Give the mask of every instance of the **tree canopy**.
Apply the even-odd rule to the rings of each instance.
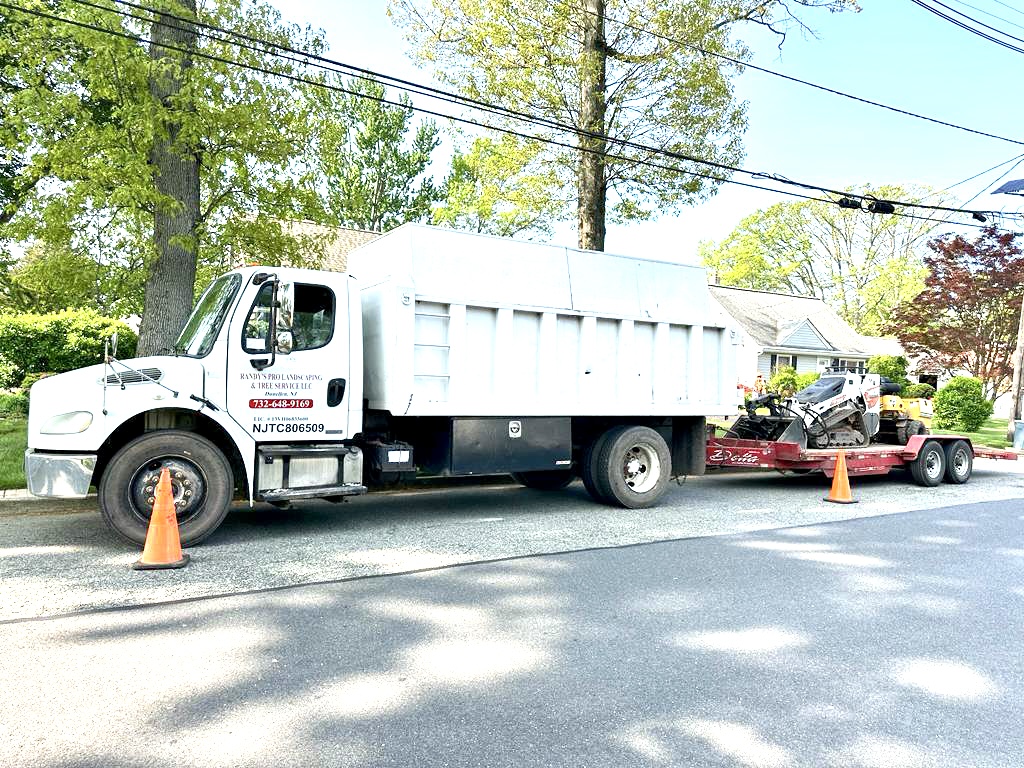
[[[0,284],[0,301],[6,303],[25,286],[26,269],[58,275],[71,258],[93,260],[100,270],[99,283],[117,282],[121,299],[116,309],[121,315],[144,314],[140,352],[156,351],[174,339],[191,306],[195,289],[240,260],[316,265],[330,238],[287,226],[294,219],[379,229],[413,218],[426,218],[435,193],[429,180],[415,183],[436,143],[436,128],[411,125],[408,109],[372,101],[378,85],[358,84],[369,100],[338,96],[338,78],[310,72],[265,46],[249,45],[201,26],[205,23],[315,54],[326,51],[321,33],[282,22],[280,14],[264,1],[206,0],[195,14],[193,0],[153,0],[163,14],[117,6],[96,8],[65,0],[25,4],[54,18],[37,18],[15,10],[0,10],[0,147],[0,244],[7,269]],[[289,78],[297,75],[335,89],[297,87]],[[157,269],[167,252],[176,256],[167,269]],[[177,290],[150,295],[153,284]],[[30,265],[25,247],[39,243]],[[152,277],[143,306],[143,282]]]
[[[547,146],[543,154],[555,173],[551,180],[554,198],[576,199],[580,247],[603,250],[606,221],[643,220],[711,196],[726,173],[706,164],[677,158],[682,155],[717,164],[737,165],[743,157],[741,137],[746,126],[745,105],[736,101],[731,80],[742,68],[736,63],[701,52],[697,48],[743,62],[751,52],[732,35],[743,23],[763,25],[783,36],[795,25],[806,28],[795,12],[809,8],[857,9],[853,0],[582,0],[391,0],[390,9],[415,46],[420,60],[434,68],[436,76],[469,97],[494,103],[547,122],[525,128],[529,133],[572,146]],[[678,157],[670,159],[642,147],[671,151]],[[525,130],[522,121],[511,120],[518,130]]]
[[[726,285],[815,296],[826,302],[859,332],[871,335],[890,335],[896,332],[891,320],[894,310],[917,294],[924,286],[926,241],[937,222],[894,215],[869,214],[863,211],[843,209],[832,203],[811,200],[779,203],[745,217],[731,234],[718,244],[702,244],[703,262],[715,282]],[[859,191],[863,194],[873,193],[881,199],[915,200],[926,194],[925,190],[886,186]]]
[[[960,235],[948,235],[931,240],[925,262],[929,274],[923,291],[900,307],[894,316],[895,331],[907,350],[920,358],[918,367],[933,366],[949,374],[966,373],[983,381],[985,397],[991,399],[1004,390],[1012,374],[1011,362],[1016,341],[1019,312],[1024,289],[1024,258],[1017,242],[1018,235],[988,227],[972,240]]]

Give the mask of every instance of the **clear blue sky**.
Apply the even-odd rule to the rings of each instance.
[[[996,134],[1024,140],[1024,55],[1001,47],[953,26],[906,0],[862,0],[860,14],[807,11],[803,17],[818,32],[818,39],[791,34],[780,52],[774,37],[748,28],[742,35],[755,51],[754,64],[889,105]],[[1024,147],[912,119],[750,70],[737,79],[737,94],[749,103],[745,167],[833,188],[862,183],[926,184],[939,190],[1024,152]],[[332,58],[425,83],[430,75],[412,66],[403,36],[386,15],[386,0],[334,2],[317,0],[299,3],[274,0],[285,20],[325,29]],[[698,241],[724,238],[746,214],[788,198],[724,184],[716,197],[706,203],[661,217],[657,222],[610,227],[606,245],[608,251],[694,262]],[[1014,0],[943,0],[946,4],[1024,39],[1024,3]],[[1013,211],[1024,209],[1024,198],[983,194],[969,207]],[[1006,166],[953,190],[960,204],[993,182],[1011,166]],[[575,245],[574,223],[558,229],[554,241]],[[1006,178],[1024,178],[1023,163]]]

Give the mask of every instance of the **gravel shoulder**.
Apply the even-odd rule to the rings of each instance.
[[[977,460],[973,479],[967,485],[923,489],[898,476],[853,479],[854,505],[825,504],[829,484],[822,476],[784,477],[775,473],[715,474],[693,478],[670,490],[660,507],[632,512],[593,504],[579,482],[560,493],[546,493],[505,485],[369,495],[338,505],[315,501],[282,511],[271,507],[236,505],[219,531],[207,542],[190,550],[193,562],[184,570],[137,572],[129,568],[139,555],[104,528],[93,499],[58,503],[21,501],[0,503],[0,561],[4,598],[0,603],[0,621],[32,619],[89,610],[147,604],[439,568],[455,564],[797,526],[963,504],[1024,497],[1024,462]]]

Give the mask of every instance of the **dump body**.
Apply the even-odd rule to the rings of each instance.
[[[741,338],[727,314],[712,300],[703,268],[464,233],[407,224],[350,254],[349,271],[360,280],[363,313],[364,391],[369,407],[400,416],[589,416],[612,415],[657,416],[701,416],[732,413],[737,405],[736,351]]]

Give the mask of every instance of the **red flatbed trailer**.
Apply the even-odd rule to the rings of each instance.
[[[975,457],[1016,460],[1016,451],[974,446],[967,437],[945,434],[913,435],[905,446],[876,444],[865,447],[844,449],[848,475],[885,475],[895,468],[910,469],[916,483],[926,486],[935,486],[941,482],[964,483],[969,479]],[[706,465],[709,470],[723,467],[742,468],[761,468],[800,473],[819,471],[832,478],[840,448],[815,449],[803,448],[798,443],[765,441],[722,437],[709,433],[706,448]]]

